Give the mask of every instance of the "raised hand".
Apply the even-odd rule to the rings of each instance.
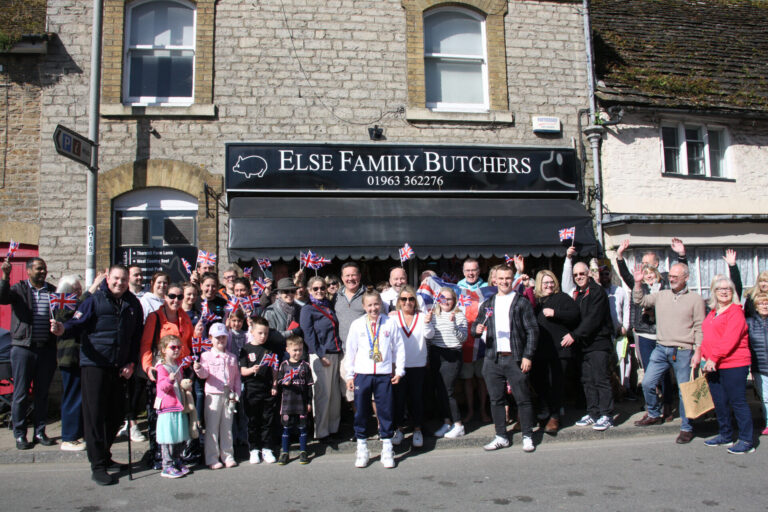
[[[685,256],[686,251],[684,243],[678,238],[673,238],[670,245],[672,250],[676,253],[681,257]]]
[[[622,241],[617,250],[617,257],[618,261],[623,259],[623,254],[630,245],[630,239],[626,239]]]
[[[736,251],[735,251],[731,249],[727,249],[725,252],[725,256],[723,258],[729,266],[735,266],[736,264],[736,255],[737,257]]]
[[[571,259],[575,256],[576,252],[576,248],[572,246],[569,246],[566,253],[566,257],[569,259]]]
[[[513,259],[514,260],[514,264],[516,271],[518,274],[522,274],[524,270],[524,257],[520,254],[516,254]]]

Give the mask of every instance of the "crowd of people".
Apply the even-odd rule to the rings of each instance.
[[[455,284],[424,271],[418,290],[408,284],[404,268],[392,267],[388,281],[375,288],[363,286],[360,266],[353,261],[341,265],[341,276],[305,277],[305,269],[275,282],[241,275],[236,266],[223,271],[221,284],[214,267],[200,260],[186,283],[171,283],[169,274],[157,271],[145,291],[140,267],[113,265],[84,292],[77,276],[62,276],[57,288],[46,282],[46,262],[36,257],[27,263],[28,279],[9,285],[10,263],[1,265],[0,304],[12,305],[13,432],[18,450],[57,443],[46,435],[48,390],[57,365],[62,375],[61,450],[87,450],[94,481],[105,486],[116,482],[111,447],[118,435],[150,443],[144,460],[168,478],[182,478],[196,462],[213,469],[236,466],[234,446],[247,445],[250,463],[289,463],[291,442],[298,436],[300,464],[309,463],[309,437],[323,443],[342,440],[342,421],[349,417],[356,445],[355,467],[369,466],[369,423],[374,417],[382,444],[381,463],[388,468],[395,467],[394,450],[410,431],[412,448],[423,447],[427,401],[440,426],[429,434],[452,439],[463,436],[475,415],[494,424],[495,436],[483,449],[490,451],[510,446],[509,427],[522,433],[522,450],[535,452],[534,427],[554,435],[561,428],[569,379],[580,378],[585,414],[574,425],[601,431],[613,428],[615,396],[635,399],[635,374],[639,374],[646,413],[635,425],[649,427],[672,419],[676,385],[690,381],[695,368],[706,374],[719,425],[719,435],[704,442],[708,446],[724,446],[735,455],[754,451],[752,418],[745,394],[750,373],[768,416],[768,270],[760,273],[756,285],[744,294],[734,251],[725,252],[730,274],[714,277],[708,303],[686,286],[689,275],[683,242],[672,239],[679,260],[661,273],[657,254],[648,251],[631,271],[623,259],[629,240],[618,248],[614,270],[630,291],[613,282],[613,265],[575,260],[575,250],[569,247],[560,279],[548,268],[529,276],[519,255],[489,269],[488,282],[482,280],[480,263],[471,257],[463,262],[464,278]],[[675,441],[683,445],[693,440],[693,427],[679,398],[681,429]],[[76,307],[51,308],[57,294],[74,294]],[[146,438],[136,420],[146,410]],[[466,408],[462,416],[456,389],[463,391]],[[34,441],[27,441],[27,423],[32,419]]]

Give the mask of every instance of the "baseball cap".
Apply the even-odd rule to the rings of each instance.
[[[210,337],[226,336],[228,334],[226,326],[222,323],[215,323],[210,326],[209,332]]]

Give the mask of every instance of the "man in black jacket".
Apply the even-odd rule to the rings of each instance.
[[[50,312],[50,293],[55,292],[55,287],[45,281],[47,274],[46,262],[39,258],[33,258],[26,263],[28,279],[9,287],[10,262],[6,261],[2,264],[2,280],[0,280],[0,304],[11,305],[12,311],[11,331],[12,335],[11,364],[14,381],[14,389],[12,403],[12,419],[16,447],[22,451],[33,447],[27,439],[27,427],[26,420],[30,385],[34,383],[34,441],[47,446],[55,444],[53,440],[47,437],[45,431],[48,407],[48,392],[56,367],[56,337],[51,334],[49,326]]]
[[[602,431],[612,427],[613,399],[610,377],[611,373],[611,360],[613,349],[612,334],[613,328],[608,297],[601,286],[589,278],[589,269],[585,263],[579,262],[573,267],[573,277],[577,288],[574,294],[574,299],[579,307],[581,320],[577,327],[563,337],[561,344],[567,347],[577,342],[582,354],[582,382],[586,399],[587,414],[575,423],[579,426],[591,426],[596,430]]]
[[[143,313],[141,305],[132,293],[128,293],[128,270],[122,265],[113,265],[99,289],[81,303],[72,319],[63,324],[51,320],[52,330],[56,335],[71,334],[84,334],[80,357],[83,404],[84,430],[88,457],[91,464],[92,478],[98,485],[109,485],[117,482],[106,470],[116,464],[111,460],[111,447],[124,417],[125,395],[125,386],[138,362],[139,346],[143,328]]]
[[[476,320],[471,330],[479,337],[486,331],[486,348],[483,373],[490,397],[492,418],[494,422],[496,437],[483,448],[489,451],[509,446],[506,428],[505,404],[506,400],[506,386],[508,382],[517,405],[523,438],[523,450],[530,453],[535,449],[532,438],[533,414],[528,378],[536,348],[539,332],[538,324],[532,306],[527,299],[513,290],[514,271],[508,267],[502,267],[496,273],[496,284],[499,292],[480,306]]]

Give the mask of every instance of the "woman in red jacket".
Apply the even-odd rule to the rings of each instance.
[[[702,358],[719,425],[719,435],[704,442],[708,446],[728,446],[729,453],[736,454],[750,453],[754,451],[753,440],[753,425],[750,409],[746,399],[746,381],[751,362],[751,355],[748,342],[748,330],[743,310],[737,300],[734,283],[727,276],[719,275],[713,279],[710,295],[710,311],[703,323]],[[738,425],[738,438],[736,443],[733,442],[732,413]]]

